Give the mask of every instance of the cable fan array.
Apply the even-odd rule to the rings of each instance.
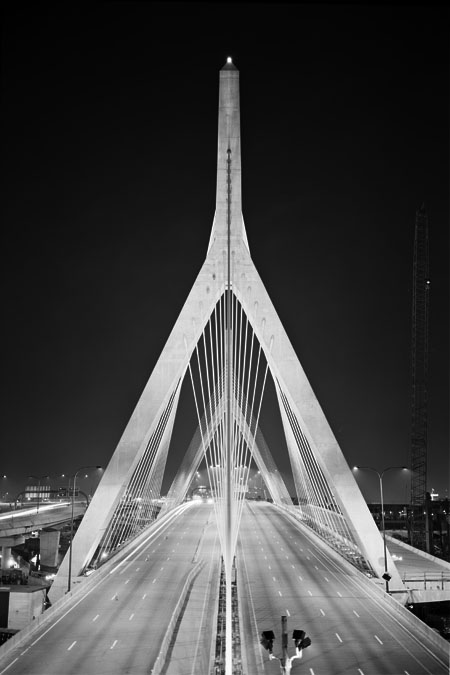
[[[227,290],[219,298],[196,346],[188,367],[192,385],[203,453],[205,457],[223,552],[227,547],[227,557],[234,555],[251,461],[255,448],[255,437],[258,426],[268,369],[268,363],[240,302],[232,291]],[[231,481],[231,505],[227,495],[227,481]],[[231,527],[228,547],[226,527]],[[231,508],[231,523],[227,512]]]
[[[133,471],[125,490],[116,507],[112,517],[98,547],[91,564],[97,566],[124,544],[145,529],[158,515],[160,508],[160,493],[169,447],[169,443],[165,433],[168,427],[171,416],[174,412],[174,407],[179,391],[181,380],[179,380],[175,389],[172,393],[154,431],[147,442],[145,450]]]
[[[303,522],[311,528],[339,553],[363,571],[373,573],[372,569],[361,552],[320,466],[301,427],[295,414],[291,408],[286,396],[277,380],[277,389],[291,430],[297,447],[297,452],[289,451],[298,501],[298,512]]]

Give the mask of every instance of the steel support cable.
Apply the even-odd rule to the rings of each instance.
[[[289,422],[292,431],[297,445],[297,452],[295,456],[300,455],[305,469],[309,485],[306,484],[309,509],[309,519],[313,521],[313,526],[318,526],[319,522],[320,516],[316,511],[315,498],[315,492],[314,487],[311,481],[311,477],[308,466],[305,462],[305,458],[301,455],[301,449],[302,443],[298,436],[297,429],[292,411],[283,391],[280,388],[283,403]],[[314,518],[311,518],[311,511],[314,515]]]
[[[124,494],[118,504],[103,536],[98,550],[100,556],[111,544],[113,537],[115,542],[120,541],[123,536],[127,524],[126,509],[127,496],[130,492],[128,486]],[[168,402],[167,406],[161,415],[156,428],[147,443],[143,456],[144,457],[149,453],[152,446],[152,442],[157,435],[158,428],[165,425],[167,418],[165,414],[169,409],[169,415],[179,383],[178,383]],[[139,463],[134,471],[130,480],[133,485],[133,476]],[[113,545],[112,548],[115,549],[117,545]]]
[[[335,526],[336,524],[333,517],[333,512],[329,509],[337,506],[328,483],[317,461],[314,457],[312,451],[308,442],[295,417],[295,419],[307,456],[311,458],[311,462],[314,467],[314,474],[317,481],[318,489],[318,497],[319,507],[323,510],[319,511],[322,517],[322,522],[326,530],[336,533],[337,531]]]
[[[213,348],[211,343],[211,356],[209,359],[206,347],[206,336],[204,331],[203,336],[204,354],[206,365],[206,375],[208,391],[208,406],[210,419],[212,423],[216,408],[215,385],[214,365]],[[216,434],[214,433],[209,444],[210,452],[210,456],[215,457],[217,451],[216,448]],[[209,363],[211,359],[211,370],[212,368],[211,378],[213,381],[213,386],[211,391],[209,368]]]
[[[315,508],[314,511],[316,514],[316,526],[322,525],[321,530],[326,539],[329,540],[331,533],[335,536],[336,540],[340,540],[344,537],[353,548],[355,548],[362,554],[352,534],[344,517],[342,515],[342,520],[339,525],[339,528],[336,527],[336,520],[331,521],[329,516],[325,521],[322,513]],[[346,533],[345,538],[342,532],[342,524]],[[324,507],[323,511],[329,514],[329,509]],[[298,426],[298,421],[295,416],[295,422]],[[307,442],[303,435],[302,435],[305,442]],[[333,497],[333,502],[335,505],[335,501]]]
[[[214,309],[215,315],[215,324],[216,340],[214,344],[213,343],[211,320],[209,322],[209,332],[212,368],[214,399],[214,408],[216,411],[220,398],[220,394],[219,390],[220,382],[220,374],[218,370],[216,371],[216,366],[218,369],[218,354],[217,331],[217,318],[216,305]],[[219,451],[219,446],[220,438],[219,433],[214,435],[214,464],[216,464]]]
[[[261,394],[259,399],[258,412],[257,417],[255,421],[255,427],[253,435],[252,446],[249,450],[249,461],[247,469],[244,473],[245,481],[244,479],[244,484],[247,484],[251,458],[253,458],[256,433],[259,425],[259,421],[262,404],[267,376],[268,368],[268,363],[266,359],[266,364],[263,382],[261,390]],[[238,514],[238,521],[235,536],[235,544],[236,546],[237,537],[242,515],[243,507],[243,496],[240,503],[240,508]],[[271,351],[272,344],[271,342],[270,351]],[[244,460],[244,466],[247,464]]]

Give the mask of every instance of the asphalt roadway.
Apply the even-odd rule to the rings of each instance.
[[[142,675],[154,672],[163,640],[168,644],[167,657],[158,673],[162,675],[209,675],[217,621],[217,594],[220,553],[212,506],[205,504],[192,504],[184,513],[160,530],[94,587],[80,592],[72,602],[0,660],[0,675]],[[276,635],[274,653],[280,655],[281,615],[287,615],[289,634],[294,628],[305,629],[313,644],[305,650],[302,659],[293,661],[292,675],[448,675],[448,650],[437,647],[399,614],[392,612],[371,582],[362,581],[356,570],[338,561],[270,504],[251,502],[244,507],[237,553],[237,575],[242,641],[242,657],[245,675],[275,674],[280,672],[279,661],[269,659],[268,653],[259,645],[259,633],[272,628]],[[199,563],[204,564],[189,590],[179,620],[169,632],[168,628],[189,573]],[[295,653],[290,639],[290,654]]]
[[[289,655],[296,654],[292,638],[292,629],[304,629],[312,641],[311,646],[304,650],[302,658],[292,661],[292,674],[325,675],[449,675],[449,657],[447,645],[441,650],[419,632],[411,623],[389,609],[372,582],[361,581],[359,574],[347,565],[341,565],[289,520],[267,503],[249,502],[243,512],[237,556],[238,564],[237,572],[242,641],[246,646],[243,655],[247,675],[280,674],[280,661],[269,660],[269,653],[259,645],[260,632],[273,629],[275,637],[273,654],[281,656],[281,615],[287,616],[289,636]]]
[[[189,573],[196,563],[203,561],[203,566],[187,597],[196,601],[191,610],[187,601],[181,624],[175,627],[173,643],[168,647],[172,665],[165,671],[168,675],[202,673],[203,665],[198,670],[195,665],[210,661],[212,638],[215,634],[215,626],[210,615],[218,613],[214,610],[217,593],[220,553],[212,506],[200,504],[191,507],[159,533],[89,592],[80,594],[80,599],[63,611],[59,612],[55,618],[0,661],[0,673],[11,675],[117,675],[129,674],[142,675],[152,672],[170,621]]]

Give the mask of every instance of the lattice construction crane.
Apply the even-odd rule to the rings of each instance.
[[[428,356],[429,298],[430,289],[429,266],[428,217],[423,203],[421,207],[416,213],[414,248],[413,279],[412,326],[412,415],[411,450],[411,544],[429,549],[429,542],[426,533],[427,444],[428,405]]]

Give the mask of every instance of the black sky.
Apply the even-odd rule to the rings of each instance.
[[[244,215],[252,257],[350,465],[388,466],[407,463],[410,431],[410,371],[412,264],[415,211],[424,200],[429,214],[431,289],[430,326],[429,489],[448,490],[449,260],[448,234],[449,140],[448,11],[440,6],[249,3],[118,3],[38,5],[7,9],[2,22],[3,283],[1,472],[8,475],[8,491],[23,489],[27,475],[70,473],[86,463],[106,466],[205,257],[214,212],[216,171],[218,74],[229,54],[240,71]],[[387,500],[408,498],[406,482],[387,480]],[[370,476],[361,486],[368,499],[377,499],[377,485]]]

